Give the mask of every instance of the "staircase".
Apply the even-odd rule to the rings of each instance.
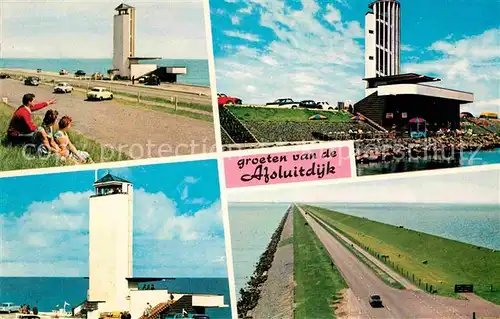
[[[258,143],[258,141],[253,135],[237,117],[233,114],[227,108],[223,106],[219,106],[219,114],[220,124],[229,137],[236,143]]]
[[[376,92],[366,97],[362,100],[354,104],[354,113],[363,114],[363,116],[373,122],[380,127],[382,126],[382,122],[384,117],[384,112],[387,102],[388,96],[378,96],[378,92]]]
[[[169,308],[176,302],[171,300],[169,301],[160,303],[153,308],[149,315],[144,314],[144,315],[141,316],[140,319],[154,319],[159,318],[159,317],[162,312],[166,310],[170,310]]]
[[[356,115],[357,115],[364,118],[366,121],[368,125],[369,125],[376,130],[382,132],[388,132],[387,130],[372,120],[368,117],[363,114],[362,114],[358,112]]]
[[[185,295],[176,301],[168,300],[170,301],[160,303],[155,306],[152,310],[149,315],[143,315],[138,319],[162,319],[162,314],[167,313],[177,313],[182,314],[183,310],[189,313],[195,313],[192,304],[192,295]]]

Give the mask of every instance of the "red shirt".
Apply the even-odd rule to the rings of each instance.
[[[22,105],[15,111],[9,125],[8,131],[7,132],[9,136],[17,136],[20,134],[29,134],[35,131],[37,127],[33,122],[31,116],[31,111],[35,111],[43,108],[49,105],[47,102],[43,102],[37,104],[33,106],[31,110],[26,106]]]

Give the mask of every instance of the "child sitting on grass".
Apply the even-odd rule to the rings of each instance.
[[[54,135],[54,138],[57,144],[60,148],[66,154],[68,154],[67,159],[77,164],[92,163],[90,156],[87,152],[78,150],[76,148],[72,143],[68,135],[68,132],[71,127],[72,121],[71,117],[67,116],[63,116],[59,121],[58,130]]]
[[[34,142],[36,150],[36,154],[39,156],[47,156],[53,154],[64,158],[69,156],[69,151],[64,152],[56,143],[53,136],[54,128],[58,115],[58,112],[55,110],[48,110],[46,113],[41,126],[37,127],[34,133]]]

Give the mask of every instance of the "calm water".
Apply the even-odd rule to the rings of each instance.
[[[461,167],[494,164],[500,163],[500,147],[494,150],[475,152],[463,152],[459,160],[446,162],[419,161],[391,163],[381,163],[359,164],[357,166],[357,175],[362,176],[393,173],[414,171],[447,168]]]
[[[323,204],[314,205],[356,216],[392,225],[401,225],[407,228],[433,235],[494,249],[500,249],[500,210],[498,205],[470,204],[466,205],[462,204],[368,204]]]
[[[82,302],[86,299],[88,284],[88,280],[82,278],[60,277],[0,277],[0,301],[5,302],[13,302],[17,304],[24,304],[37,305],[40,311],[52,311],[58,304],[61,309],[66,300],[73,308]],[[165,288],[172,292],[187,293],[214,294],[225,294],[225,304],[230,305],[229,296],[229,287],[227,278],[179,278],[174,280],[163,282],[154,282],[156,289]],[[206,313],[214,319],[231,319],[231,313],[230,306],[228,308],[212,309],[208,309]]]
[[[497,205],[430,204],[328,204],[322,203],[313,205],[357,216],[392,225],[402,225],[406,228],[463,242],[495,249],[500,249],[500,212]],[[256,262],[267,246],[274,231],[288,208],[289,204],[237,204],[229,203],[229,213],[236,289],[239,296],[239,289],[243,287],[254,270]]]
[[[286,211],[290,204],[243,204],[229,203],[229,212],[232,252],[234,268],[236,293],[239,295],[239,290],[244,287],[248,280],[253,273],[260,256],[266,249],[270,241],[272,235],[278,226]]]
[[[45,71],[59,72],[62,69],[66,69],[69,73],[73,73],[80,69],[85,71],[88,74],[99,72],[106,74],[108,69],[112,68],[112,59],[16,59],[9,58],[5,59],[0,59],[0,68],[18,68],[31,69],[35,70],[40,68]],[[197,60],[164,59],[150,62],[162,66],[183,66],[187,67],[187,75],[179,75],[177,78],[179,83],[210,86],[208,64],[208,60]]]

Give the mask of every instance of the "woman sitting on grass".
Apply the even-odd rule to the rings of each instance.
[[[69,155],[68,160],[75,162],[79,164],[91,162],[90,155],[86,152],[77,150],[71,141],[67,133],[71,127],[72,119],[68,116],[63,116],[59,122],[59,127],[58,131],[54,134],[54,138],[56,142],[62,151]]]
[[[68,152],[64,153],[60,148],[55,141],[53,136],[54,126],[58,116],[58,112],[55,110],[48,110],[46,113],[41,126],[36,129],[34,133],[34,141],[37,155],[42,156],[47,156],[51,154],[55,154],[59,156],[66,157],[70,154]]]

